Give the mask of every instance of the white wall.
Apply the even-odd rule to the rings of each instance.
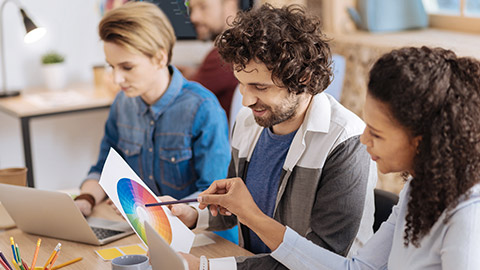
[[[100,19],[97,0],[19,0],[35,23],[46,28],[48,32],[44,38],[33,44],[23,44],[24,29],[18,9],[13,3],[7,3],[4,10],[2,26],[4,30],[8,89],[21,89],[32,86],[43,86],[43,81],[40,66],[41,55],[49,50],[56,50],[66,56],[68,83],[88,82],[93,81],[92,66],[104,63],[103,47],[97,36],[97,25]],[[103,110],[84,113],[79,113],[32,119],[31,124],[32,148],[35,182],[37,187],[45,189],[63,189],[77,187],[86,175],[90,166],[96,161],[100,140],[103,135],[103,127],[109,110]],[[24,166],[23,148],[19,120],[0,112],[0,168]],[[190,41],[186,42],[178,42],[174,50],[173,64],[193,65],[198,64],[211,47],[211,43]]]
[[[40,40],[31,44],[24,44],[23,37],[25,31],[19,11],[13,2],[6,3],[2,25],[4,30],[7,79],[9,89],[19,89],[29,86],[36,86],[43,85],[40,66],[41,55],[50,50],[58,51],[66,56],[68,82],[79,82],[92,80],[91,66],[103,62],[103,54],[101,44],[96,32],[96,27],[100,19],[96,0],[19,0],[33,20],[39,26],[47,28],[47,34]]]

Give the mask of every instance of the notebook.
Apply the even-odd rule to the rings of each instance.
[[[173,250],[170,246],[155,230],[148,222],[144,222],[148,245],[150,258],[150,262],[152,266],[152,270],[160,270],[164,269],[175,270],[188,270],[188,265],[186,261],[179,254]]]
[[[7,211],[19,229],[28,233],[73,241],[96,245],[102,245],[134,233],[127,222],[121,221],[113,221],[97,218],[90,217],[87,220],[76,206],[73,200],[68,194],[57,191],[49,191],[26,187],[3,184],[0,184],[0,200]]]

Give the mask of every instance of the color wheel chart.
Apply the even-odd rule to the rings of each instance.
[[[162,207],[145,207],[145,204],[158,202],[158,200],[146,189],[136,181],[126,178],[121,178],[117,184],[117,191],[119,200],[128,219],[137,233],[146,244],[147,242],[146,234],[144,226],[144,221],[148,221],[169,245],[172,241],[172,230],[167,216]]]

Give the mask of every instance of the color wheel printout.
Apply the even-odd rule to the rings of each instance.
[[[174,250],[189,253],[191,247],[195,236],[193,232],[189,229],[176,217],[172,215],[169,209],[165,206],[145,207],[145,204],[151,203],[155,203],[160,201],[157,197],[143,182],[115,150],[111,148],[105,163],[100,180],[100,184],[108,196],[119,210],[144,244],[148,246],[146,234],[144,225],[144,221],[148,221],[155,229]]]

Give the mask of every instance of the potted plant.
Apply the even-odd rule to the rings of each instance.
[[[65,69],[65,60],[64,56],[55,51],[51,51],[42,55],[41,59],[43,72],[44,74],[46,87],[50,90],[60,90],[64,88],[66,84]]]

